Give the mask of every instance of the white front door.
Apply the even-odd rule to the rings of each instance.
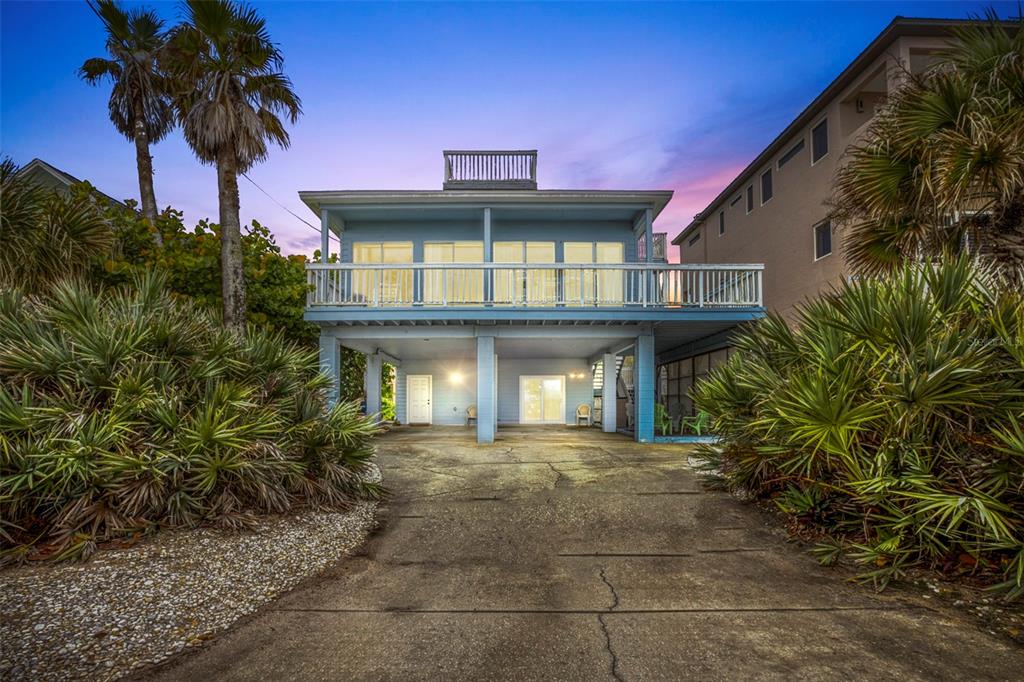
[[[565,377],[561,375],[551,375],[549,376],[520,376],[520,424],[565,424]]]
[[[411,424],[432,424],[432,417],[431,401],[432,395],[432,375],[408,375],[407,380],[407,421]]]

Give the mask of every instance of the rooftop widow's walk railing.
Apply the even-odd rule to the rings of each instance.
[[[605,306],[654,308],[762,307],[762,265],[673,265],[638,263],[616,264],[505,264],[501,263],[389,264],[331,264],[307,264],[309,307],[397,307],[452,306],[479,307],[483,306],[584,308]]]
[[[537,150],[491,151],[447,150],[443,152],[445,169],[443,189],[447,190],[454,189],[537,189]]]

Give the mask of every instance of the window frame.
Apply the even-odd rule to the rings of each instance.
[[[830,152],[828,118],[824,117],[810,128],[811,147],[811,151],[810,155],[812,167],[825,158],[827,158]],[[825,126],[825,152],[820,157],[815,158],[816,149],[815,144],[815,137],[813,133],[823,125]]]
[[[771,201],[774,196],[773,178],[772,174],[773,170],[770,166],[760,174],[760,182],[761,198],[760,205],[763,206],[770,201]],[[764,185],[764,181],[766,176],[768,177],[769,191],[769,195],[766,200],[764,194],[765,187]]]
[[[812,229],[813,251],[813,262],[817,262],[834,254],[834,248],[832,240],[833,233],[830,219],[825,219],[813,225]],[[829,242],[829,251],[822,255],[818,256],[818,229],[823,226],[828,226]]]

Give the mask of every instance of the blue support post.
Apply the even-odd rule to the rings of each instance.
[[[601,390],[602,404],[601,422],[603,431],[609,433],[615,433],[617,426],[617,382],[616,353],[604,353],[602,361],[602,367],[603,377]]]
[[[329,262],[330,240],[329,242],[330,232],[330,220],[328,211],[322,208],[321,213],[321,263],[325,264]]]
[[[327,392],[328,406],[332,407],[338,400],[340,377],[340,357],[341,353],[339,341],[336,337],[324,334],[322,331],[319,340],[319,355],[321,371],[331,377],[331,382]]]
[[[366,414],[369,416],[377,416],[378,420],[381,410],[381,385],[382,357],[377,353],[366,355],[366,369],[364,377],[364,388],[366,395]]]
[[[635,349],[635,415],[636,419],[635,428],[635,437],[638,442],[652,442],[654,437],[655,370],[654,339],[653,334],[648,333],[637,337]]]
[[[496,408],[494,336],[477,336],[477,393],[476,397],[477,413],[477,443],[493,443],[495,435]]]

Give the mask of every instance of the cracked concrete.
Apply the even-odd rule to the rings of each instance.
[[[757,511],[722,493],[705,492],[687,464],[684,446],[639,446],[621,436],[558,427],[547,429],[501,428],[495,446],[477,446],[466,429],[401,429],[380,438],[379,460],[392,495],[381,515],[382,528],[361,550],[204,649],[148,674],[159,679],[543,680],[752,679],[1017,679],[1024,663],[1021,649],[983,633],[957,615],[893,590],[880,595],[845,582],[841,573],[822,568],[804,552],[782,541]]]

